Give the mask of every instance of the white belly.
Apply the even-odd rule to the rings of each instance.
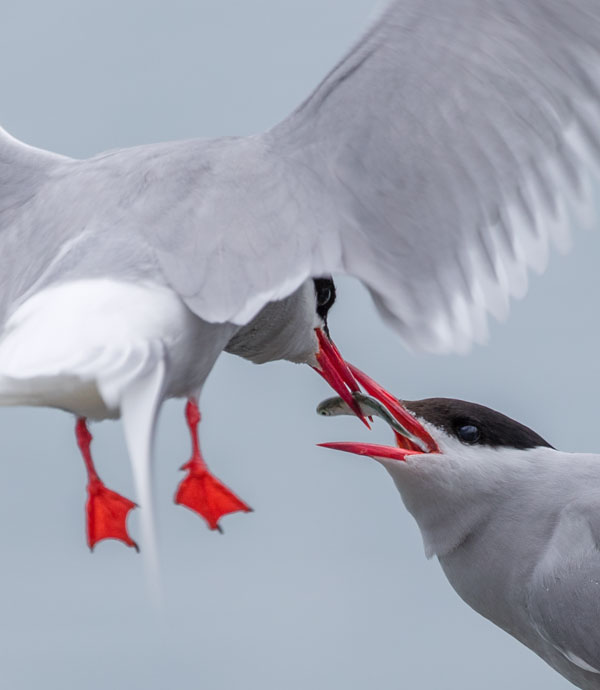
[[[161,362],[166,362],[167,373],[164,397],[191,395],[200,388],[220,352],[236,327],[226,324],[209,324],[196,317],[172,290],[158,285],[126,283],[103,278],[70,282],[49,287],[29,298],[17,308],[7,321],[0,337],[0,405],[38,405],[56,407],[93,418],[117,417],[122,393],[131,383]]]

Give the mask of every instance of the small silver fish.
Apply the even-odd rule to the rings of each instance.
[[[365,416],[377,416],[384,420],[390,427],[406,438],[417,444],[418,447],[423,447],[423,441],[409,431],[392,416],[385,406],[375,398],[356,391],[353,396]],[[354,412],[350,408],[340,397],[336,396],[324,400],[317,406],[316,410],[319,415],[326,416],[340,416],[347,415],[354,416]]]

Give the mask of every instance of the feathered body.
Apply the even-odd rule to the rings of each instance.
[[[0,130],[0,404],[47,404],[99,418],[122,414],[143,503],[149,500],[149,452],[156,414],[165,396],[197,396],[218,354],[225,349],[259,362],[283,358],[312,364],[323,345],[345,373],[338,354],[315,334],[325,323],[316,310],[312,279],[338,271],[354,275],[368,287],[381,314],[411,347],[432,351],[464,351],[487,336],[487,314],[506,315],[509,297],[525,294],[528,269],[544,269],[550,243],[565,247],[575,210],[585,209],[600,160],[600,6],[597,0],[398,0],[391,2],[365,34],[298,109],[270,131],[254,136],[157,144],[107,152],[86,160],[76,160],[29,147]]]

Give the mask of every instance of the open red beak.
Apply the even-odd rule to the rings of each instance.
[[[403,406],[399,400],[392,395],[376,382],[357,368],[349,364],[349,368],[356,379],[371,397],[360,395],[355,396],[354,402],[359,401],[368,408],[367,415],[372,411],[390,424],[396,437],[396,446],[388,446],[369,443],[341,442],[318,444],[323,447],[377,458],[403,461],[410,455],[441,452],[437,443],[420,422],[407,410]],[[339,412],[328,412],[322,409],[330,403],[335,404],[335,399],[320,404],[319,410],[323,414],[339,414]]]
[[[362,422],[369,428],[370,427],[359,406],[354,399],[352,394],[360,391],[359,385],[350,368],[331,339],[325,334],[321,328],[315,328],[319,346],[319,350],[316,356],[318,365],[313,367],[329,384],[338,394]]]
[[[398,446],[411,450],[415,450],[419,452],[438,453],[439,448],[435,440],[417,419],[403,407],[399,400],[358,368],[350,364],[348,366],[359,382],[369,394],[382,403],[395,419],[417,439],[416,443],[411,439],[396,432]]]
[[[422,451],[402,449],[396,447],[377,444],[346,442],[331,442],[327,443],[316,444],[322,447],[337,450],[374,458],[389,459],[400,461],[405,461],[408,455],[422,454]]]

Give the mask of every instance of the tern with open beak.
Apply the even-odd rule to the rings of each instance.
[[[600,159],[600,4],[595,0],[395,0],[301,106],[274,128],[256,136],[174,142],[110,151],[81,161],[31,147],[0,131],[0,404],[49,405],[76,415],[76,436],[89,474],[87,524],[89,544],[110,536],[135,545],[125,526],[133,502],[105,488],[92,462],[86,419],[122,418],[142,514],[142,544],[152,553],[151,441],[158,411],[166,397],[185,397],[193,454],[175,499],[203,515],[212,528],[228,512],[248,509],[247,504],[209,474],[200,452],[198,395],[220,352],[228,351],[258,363],[279,359],[308,363],[318,369],[351,406],[357,385],[328,335],[324,316],[334,294],[329,276],[336,272],[353,275],[367,286],[380,313],[412,348],[438,352],[461,351],[486,338],[487,315],[505,316],[510,297],[525,293],[528,269],[543,270],[551,243],[564,247],[577,210],[585,208]]]
[[[526,426],[483,406],[454,399],[438,398],[400,402],[364,374],[354,371],[370,395],[355,395],[365,415],[381,416],[392,428],[396,441],[392,446],[350,442],[324,443],[325,447],[372,457],[386,468],[420,529],[428,558],[436,555],[451,585],[467,604],[530,648],[567,679],[584,690],[600,689],[600,471],[600,455],[560,452]],[[347,404],[338,397],[323,401],[316,410],[323,415],[353,414]]]

